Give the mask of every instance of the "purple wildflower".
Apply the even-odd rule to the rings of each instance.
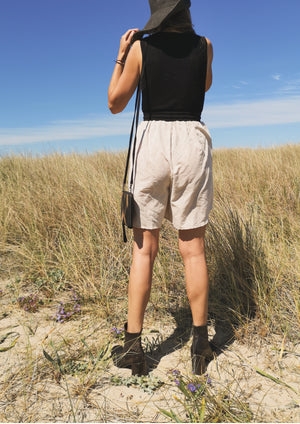
[[[208,374],[203,375],[205,376],[207,380],[206,381],[207,384],[211,384],[212,382],[212,380],[210,379]]]
[[[19,304],[20,307],[29,312],[34,312],[38,309],[38,305],[39,301],[36,294],[30,293],[29,295],[20,297],[17,300]]]
[[[69,297],[71,297],[70,301],[65,303],[62,301],[60,301],[56,313],[51,319],[55,319],[57,323],[58,322],[62,323],[66,320],[70,319],[73,314],[78,313],[81,311],[81,305],[78,303],[79,299],[74,290],[73,288],[71,291],[74,294]]]
[[[111,333],[115,333],[116,336],[118,336],[125,330],[123,329],[118,329],[117,327],[113,327],[111,330]]]
[[[187,385],[187,389],[192,392],[193,392],[197,391],[197,387],[192,383],[190,383]]]

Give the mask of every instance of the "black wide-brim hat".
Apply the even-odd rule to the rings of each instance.
[[[188,9],[191,5],[191,0],[149,0],[149,3],[151,11],[151,16],[149,20],[143,29],[135,33],[133,37],[132,42],[143,37],[144,34],[150,34],[156,31],[159,27],[166,19],[180,11],[184,9]]]

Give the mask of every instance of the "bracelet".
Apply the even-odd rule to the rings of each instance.
[[[114,60],[114,62],[123,66],[125,65],[125,61],[120,60],[116,59],[118,60]]]

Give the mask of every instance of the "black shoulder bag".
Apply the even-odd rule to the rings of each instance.
[[[123,183],[123,187],[121,203],[121,215],[123,234],[123,240],[126,244],[127,240],[125,226],[131,229],[133,226],[133,213],[134,209],[133,190],[134,163],[135,161],[135,151],[137,134],[137,130],[139,119],[140,100],[141,94],[141,90],[140,86],[141,82],[139,82],[137,89],[136,95],[134,115],[130,133],[129,144],[126,163],[125,172]],[[132,141],[133,139],[132,165],[130,181],[129,186],[129,192],[125,188],[131,151]]]

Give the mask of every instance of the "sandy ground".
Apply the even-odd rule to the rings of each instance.
[[[71,422],[75,420],[79,422],[166,422],[170,421],[159,412],[159,408],[176,411],[184,419],[183,407],[173,396],[180,397],[178,388],[168,377],[169,369],[176,369],[186,376],[191,375],[190,351],[190,339],[183,345],[174,343],[172,322],[167,326],[162,326],[158,323],[151,324],[156,330],[155,335],[145,332],[144,340],[153,341],[154,350],[160,352],[158,365],[150,373],[165,384],[150,394],[138,387],[112,384],[111,378],[117,376],[125,378],[131,375],[130,370],[116,368],[111,360],[94,374],[88,373],[68,374],[62,377],[57,374],[52,365],[43,355],[43,349],[50,351],[51,341],[57,344],[60,339],[72,350],[72,343],[80,348],[80,339],[84,338],[89,345],[105,343],[100,337],[110,331],[107,322],[95,322],[88,314],[82,315],[79,319],[61,324],[48,319],[56,311],[55,307],[43,307],[36,313],[25,312],[12,302],[7,290],[7,281],[2,281],[0,285],[2,292],[0,299],[0,422]],[[252,411],[254,422],[300,422],[300,346],[275,337],[271,339],[262,339],[254,335],[245,343],[235,341],[209,364],[207,372],[211,380],[211,389],[217,394],[226,390],[230,396],[247,403]],[[209,328],[210,337],[214,337],[214,328]],[[4,350],[15,341],[14,345],[10,350]],[[11,333],[4,341],[2,337]],[[149,350],[149,360],[152,354]]]

